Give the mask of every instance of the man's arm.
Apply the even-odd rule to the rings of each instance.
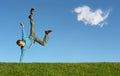
[[[25,54],[25,49],[21,47],[21,53],[19,61],[20,62],[24,61],[23,60],[23,58]]]
[[[26,35],[24,29],[24,24],[22,23],[20,23],[20,25],[22,28],[22,40],[25,40],[26,39]]]
[[[19,62],[22,62],[23,57],[24,53],[23,54],[24,51],[21,47],[21,53]]]

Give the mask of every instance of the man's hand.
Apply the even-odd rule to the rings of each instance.
[[[20,25],[23,29],[24,27],[24,25],[21,21]]]

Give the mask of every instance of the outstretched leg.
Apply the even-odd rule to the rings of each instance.
[[[35,35],[34,26],[33,14],[35,9],[33,8],[31,8],[29,17],[30,21],[31,28],[30,29],[30,37],[31,35],[34,39]]]
[[[32,36],[35,41],[36,42],[40,44],[41,45],[45,46],[45,45],[47,42],[49,38],[48,34],[53,31],[51,30],[47,30],[45,31],[45,35],[43,41],[36,36],[34,29],[34,25],[33,14],[35,9],[33,8],[31,8],[30,12],[30,16],[29,16],[31,28],[30,31],[30,36]]]

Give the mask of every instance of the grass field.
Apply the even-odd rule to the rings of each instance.
[[[0,76],[120,76],[120,63],[106,63],[102,62],[104,63],[0,63]]]

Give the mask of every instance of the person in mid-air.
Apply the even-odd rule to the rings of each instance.
[[[26,37],[24,29],[24,25],[25,24],[21,23],[20,24],[22,28],[22,40],[17,40],[17,42],[16,42],[18,46],[22,47],[21,48],[21,50],[20,63],[22,60],[24,51],[30,48],[32,45],[33,44],[36,42],[43,46],[45,46],[48,41],[49,37],[50,36],[48,36],[51,31],[52,33],[52,30],[45,30],[45,35],[43,39],[44,40],[42,40],[36,36],[34,29],[34,27],[33,14],[35,9],[33,8],[31,8],[29,17],[30,21],[31,28],[30,29],[30,33],[29,37]]]

